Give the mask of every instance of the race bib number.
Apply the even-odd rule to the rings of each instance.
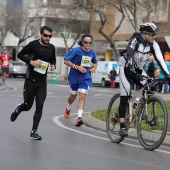
[[[91,61],[91,57],[86,56],[82,56],[81,65],[82,66],[86,67],[90,67]]]
[[[4,61],[4,64],[5,66],[10,64],[9,63],[8,61]]]
[[[37,73],[45,74],[48,67],[48,64],[50,64],[44,61],[42,61],[42,62],[38,67],[34,67],[34,71],[39,72]]]

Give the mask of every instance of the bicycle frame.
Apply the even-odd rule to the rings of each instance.
[[[132,97],[130,98],[128,103],[129,105],[128,115],[130,116],[129,122],[133,121],[132,120],[132,116],[134,115],[132,112],[132,106],[134,103],[135,98],[138,96],[140,96],[140,99],[143,95],[144,104],[145,108],[146,123],[148,123],[148,106],[147,101],[149,96],[154,95],[154,93],[155,92],[151,91],[151,87],[154,86],[157,82],[155,84],[155,79],[147,76],[142,76],[143,80],[145,79],[146,80],[146,84]],[[156,117],[155,106],[154,108],[154,104],[153,102],[154,114]],[[135,110],[139,110],[137,112],[139,111],[140,107],[139,109],[139,105],[137,105],[137,108],[136,106]],[[138,115],[138,113],[134,113],[137,115]]]

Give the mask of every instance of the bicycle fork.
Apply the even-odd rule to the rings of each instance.
[[[142,116],[144,116],[143,119],[145,119],[146,123],[147,123],[151,126],[153,126],[157,123],[156,118],[156,107],[155,102],[152,102],[152,107],[153,117],[150,121],[149,119],[148,110],[148,96],[147,91],[144,91],[144,103],[145,115]]]

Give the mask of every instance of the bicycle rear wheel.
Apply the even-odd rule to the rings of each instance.
[[[120,94],[118,93],[114,95],[110,101],[110,102],[107,109],[106,120],[106,129],[109,139],[114,143],[121,143],[119,142],[123,141],[124,137],[121,137],[119,134],[120,124],[119,119],[119,115],[118,110],[120,102]]]
[[[148,110],[147,108],[148,114],[148,119],[147,121],[146,114],[146,110],[143,104],[143,106],[142,106],[138,116],[137,130],[138,138],[140,143],[146,150],[150,150],[151,151],[158,148],[162,143],[166,135],[168,126],[168,113],[167,108],[164,102],[160,97],[156,96],[152,96],[148,98]]]

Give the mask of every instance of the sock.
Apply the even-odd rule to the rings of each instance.
[[[124,122],[120,122],[120,129],[125,128],[125,126]]]
[[[83,111],[84,110],[78,110],[78,117],[82,117]]]
[[[67,104],[67,109],[70,110],[71,109],[71,105],[68,103]]]

